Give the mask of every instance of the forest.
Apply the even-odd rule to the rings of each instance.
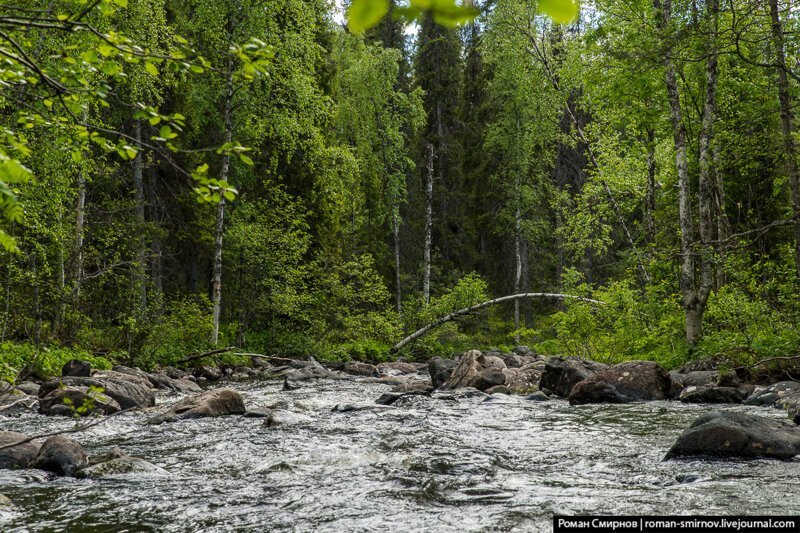
[[[695,358],[715,356],[740,364],[800,354],[800,187],[796,109],[800,101],[800,8],[791,0],[584,0],[574,21],[551,14],[553,0],[482,0],[447,15],[391,3],[379,24],[348,24],[341,5],[324,0],[31,0],[0,4],[0,209],[0,378],[12,380],[24,369],[42,376],[57,374],[68,359],[83,359],[102,369],[118,363],[147,367],[176,364],[190,354],[234,346],[242,352],[356,361],[419,360],[481,348],[528,346],[536,353],[580,357],[608,363],[644,358],[672,368]],[[576,296],[511,299],[448,322],[392,353],[397,342],[446,314],[494,299],[526,292]]]

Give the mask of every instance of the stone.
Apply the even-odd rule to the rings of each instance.
[[[527,400],[537,402],[548,401],[551,399],[544,392],[540,391],[537,391],[532,394],[526,397],[525,399]]]
[[[52,472],[60,476],[74,477],[80,469],[85,468],[88,464],[86,455],[80,444],[73,440],[61,435],[57,435],[49,438],[43,443],[36,457],[28,467]]]
[[[699,386],[690,386],[685,388],[680,394],[678,398],[681,402],[688,403],[731,403],[735,404],[740,403],[747,398],[747,392],[741,389],[732,387],[718,387],[711,385],[703,385]]]
[[[506,380],[505,384],[513,394],[528,394],[534,391],[538,390],[544,366],[544,362],[534,362],[518,368],[507,368],[503,370]]]
[[[94,391],[87,386],[67,386],[54,389],[39,400],[39,414],[51,416],[85,416],[95,413],[108,415],[121,410],[119,403],[104,393]]]
[[[554,357],[547,360],[540,379],[539,388],[561,397],[568,397],[574,386],[595,373],[600,370],[608,369],[608,365],[575,358],[568,358]]]
[[[92,377],[62,377],[42,384],[39,393],[39,397],[43,398],[56,389],[64,387],[89,387],[102,388],[104,394],[117,402],[121,409],[151,407],[155,406],[155,396],[149,382],[141,377],[110,371],[96,372]]]
[[[154,424],[179,420],[206,417],[214,417],[232,415],[243,415],[246,411],[242,397],[237,391],[225,388],[208,390],[185,398],[173,406],[165,413],[150,420]]]
[[[663,367],[652,361],[631,361],[618,364],[610,368],[597,372],[575,385],[569,395],[570,405],[577,405],[593,403],[626,403],[636,401],[645,401],[664,400],[668,398],[670,389],[671,381],[669,374]]]
[[[166,470],[143,459],[123,454],[122,456],[110,458],[82,469],[78,471],[77,477],[97,479],[121,475],[139,474],[164,476],[170,474]]]
[[[419,367],[411,363],[396,361],[392,362],[381,363],[377,365],[378,370],[383,374],[396,373],[395,375],[417,374],[419,370]]]
[[[73,359],[64,364],[62,368],[62,376],[85,377],[89,377],[91,374],[91,366],[90,362]]]
[[[747,405],[768,406],[780,407],[779,402],[784,399],[795,394],[800,394],[800,383],[792,381],[783,381],[771,385],[767,387],[757,389],[743,402]]]
[[[681,374],[683,377],[681,381],[684,387],[697,386],[710,386],[719,384],[720,374],[717,370],[708,370],[704,371],[692,371]],[[671,377],[674,374],[670,373]]]
[[[457,366],[453,370],[449,379],[438,388],[442,390],[451,390],[466,387],[473,387],[479,390],[485,390],[494,386],[505,384],[505,375],[502,370],[506,365],[496,356],[486,356],[477,350],[470,350],[461,357]]]
[[[113,366],[113,371],[123,374],[132,375],[140,377],[147,381],[151,387],[163,390],[169,390],[183,393],[196,392],[203,390],[194,382],[187,380],[183,377],[178,379],[174,379],[164,374],[150,373],[144,371],[138,368],[132,368],[121,365]]]
[[[38,400],[34,397],[30,396],[17,388],[12,388],[6,384],[4,388],[0,389],[0,414],[5,415],[18,415],[33,408]]]
[[[451,376],[453,370],[454,370],[458,363],[451,359],[446,359],[439,357],[435,357],[428,361],[428,368],[431,379],[432,385],[434,388],[438,388],[446,382]]]
[[[285,410],[274,410],[266,420],[263,425],[265,427],[288,426],[301,424],[310,422],[313,420],[310,416]]]
[[[14,386],[17,390],[31,396],[37,397],[40,388],[39,384],[28,381],[24,381]]]
[[[724,361],[718,358],[710,357],[689,362],[676,369],[680,373],[687,373],[697,371],[717,371],[724,363]]]
[[[30,437],[21,433],[10,431],[0,431],[0,463],[0,469],[11,469],[26,468],[36,457],[39,451],[41,444],[36,441],[29,441],[9,447],[5,446],[25,441]]]
[[[380,375],[379,369],[374,365],[366,363],[352,361],[344,364],[341,369],[346,374],[358,376],[367,376],[371,377]]]
[[[195,369],[194,373],[195,377],[204,379],[208,381],[217,381],[222,378],[222,373],[220,369],[215,366],[204,365]]]
[[[748,459],[764,457],[788,460],[800,453],[800,428],[786,421],[740,413],[713,411],[697,418],[678,438],[666,455],[666,459],[691,456],[736,457]]]
[[[496,394],[507,395],[511,395],[512,391],[508,387],[504,385],[497,385],[490,388],[485,391],[486,393],[491,395]]]

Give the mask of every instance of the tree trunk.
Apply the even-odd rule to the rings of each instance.
[[[139,236],[134,277],[136,290],[138,294],[135,309],[135,315],[141,320],[144,316],[147,308],[146,259],[146,244],[144,235],[145,213],[145,203],[143,177],[143,151],[141,141],[141,120],[135,120],[134,132],[137,154],[134,160],[134,186],[136,207],[135,213]]]
[[[396,310],[398,314],[402,314],[402,298],[401,275],[401,259],[400,236],[399,208],[396,204],[393,208],[392,219],[392,225],[394,248],[395,276],[396,292],[395,290]]]
[[[77,183],[76,217],[75,232],[75,237],[73,254],[74,260],[72,272],[72,299],[73,305],[77,304],[80,294],[83,276],[83,259],[85,215],[86,187],[85,176],[82,170],[78,172]]]
[[[778,0],[769,0],[772,27],[773,45],[776,56],[781,121],[784,149],[784,158],[790,185],[793,213],[795,220],[794,230],[795,236],[795,261],[797,273],[800,276],[800,180],[798,173],[795,144],[793,139],[791,98],[786,68],[785,48],[783,26],[780,16]]]
[[[717,232],[716,238],[718,243],[717,250],[718,260],[715,290],[717,290],[726,284],[725,258],[726,254],[725,249],[725,243],[730,233],[730,226],[725,207],[726,199],[721,167],[720,142],[715,142],[713,152],[714,168],[713,172],[714,180],[714,191],[713,200],[715,204]]]
[[[217,346],[219,334],[222,288],[222,261],[225,203],[225,197],[221,194],[217,206],[214,246],[212,281],[212,302],[213,306],[211,344]],[[233,132],[232,112],[233,108],[233,63],[229,58],[227,73],[224,112],[224,143],[231,143]],[[230,156],[226,154],[223,158],[220,173],[220,180],[227,181],[229,175],[230,161]]]
[[[655,212],[656,206],[656,191],[657,185],[656,180],[655,141],[655,134],[652,128],[648,128],[647,133],[647,189],[645,203],[645,222],[647,241],[651,245],[655,244],[656,236]]]
[[[431,261],[432,233],[432,215],[433,193],[434,167],[434,149],[433,144],[428,143],[427,148],[427,166],[426,189],[426,217],[425,224],[423,268],[423,299],[426,306],[430,301],[430,283]]]
[[[520,189],[519,176],[517,176],[515,182],[515,231],[514,235],[515,249],[515,261],[514,294],[518,294],[520,290],[521,276],[522,272],[521,227]],[[516,343],[520,343],[520,336],[518,332],[520,325],[520,299],[514,299],[514,321],[515,333],[514,338]]]
[[[418,339],[437,327],[443,324],[487,307],[509,301],[530,298],[552,298],[562,300],[568,299],[601,305],[605,303],[600,301],[576,296],[556,293],[522,293],[501,297],[477,304],[451,313],[432,322],[403,339],[392,347],[391,352],[395,353],[406,345]]]

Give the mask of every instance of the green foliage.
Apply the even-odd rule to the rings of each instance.
[[[42,378],[47,378],[61,375],[61,369],[67,362],[73,359],[88,361],[96,369],[108,369],[112,368],[112,362],[104,356],[97,356],[85,350],[66,347],[56,345],[42,346],[37,350],[35,346],[29,343],[16,343],[6,341],[0,345],[0,380],[13,383],[18,375],[27,373]]]
[[[147,368],[152,368],[155,364],[168,365],[174,365],[185,357],[194,353],[207,351],[211,348],[209,341],[212,324],[210,312],[210,304],[206,297],[171,301],[161,321],[153,325],[147,333],[140,351],[141,355],[134,359],[135,364]]]

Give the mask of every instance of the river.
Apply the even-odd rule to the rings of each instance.
[[[0,512],[0,531],[38,531],[469,531],[550,531],[552,514],[800,514],[800,461],[662,461],[665,451],[694,418],[713,407],[666,402],[570,407],[566,401],[532,402],[520,397],[469,397],[453,394],[402,400],[402,406],[373,411],[331,412],[337,404],[369,405],[390,387],[381,384],[323,380],[296,391],[282,391],[280,380],[235,383],[249,408],[264,407],[284,399],[313,420],[300,425],[266,428],[260,418],[232,417],[190,420],[154,426],[145,424],[150,414],[125,413],[73,436],[92,455],[116,446],[165,468],[171,476],[132,475],[100,480],[49,478],[38,470],[0,471],[0,493],[10,497],[16,508]],[[2,429],[36,434],[74,426],[69,419],[26,414],[18,418],[0,418]],[[738,406],[727,409],[783,418],[785,413],[774,409]]]

